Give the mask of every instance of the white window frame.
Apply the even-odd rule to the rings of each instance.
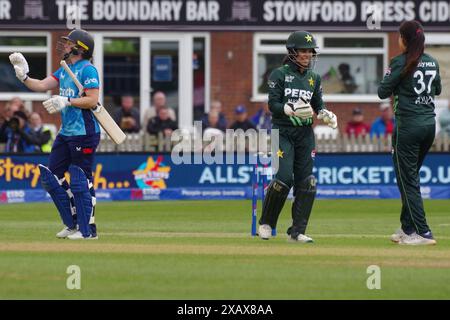
[[[11,31],[5,32],[0,30],[0,37],[12,37],[16,36],[29,37],[45,37],[47,42],[47,46],[28,46],[24,47],[18,46],[0,46],[0,53],[5,53],[22,52],[26,58],[26,53],[46,53],[46,62],[47,66],[46,70],[48,76],[52,74],[52,52],[51,43],[52,45],[51,33],[47,32],[35,32]],[[25,101],[43,101],[49,98],[51,94],[51,91],[47,91],[46,93],[38,92],[0,92],[0,101],[8,101],[15,97],[18,97]],[[33,66],[29,65],[31,71]]]
[[[173,32],[105,32],[92,32],[96,45],[94,52],[94,63],[99,72],[100,82],[100,101],[103,101],[104,96],[103,85],[103,66],[104,62],[103,41],[104,38],[138,38],[140,41],[140,107],[141,122],[143,120],[145,109],[151,105],[150,96],[150,79],[148,71],[152,65],[150,59],[146,59],[150,53],[150,41],[179,41],[179,67],[184,69],[184,77],[179,79],[179,111],[178,124],[180,128],[192,127],[193,123],[193,73],[192,64],[193,42],[195,37],[205,37],[205,111],[209,110],[210,100],[211,67],[210,50],[210,34],[206,32],[179,33]]]
[[[360,54],[383,54],[383,71],[388,67],[388,33],[354,33],[314,33],[318,47],[319,59],[318,63],[320,63],[320,54],[347,54],[351,55]],[[257,60],[258,54],[268,54],[273,53],[282,54],[286,53],[286,49],[285,45],[275,45],[267,46],[261,45],[261,40],[281,40],[286,41],[290,33],[255,33],[253,39],[253,65],[252,88],[252,102],[262,102],[268,99],[267,94],[262,94],[258,93],[258,71]],[[324,38],[341,38],[345,36],[348,38],[383,38],[383,48],[324,48]],[[381,101],[376,94],[326,94],[326,91],[322,99],[326,102],[375,102],[379,103]]]
[[[210,96],[211,78],[211,46],[210,33],[206,32],[199,32],[195,33],[189,33],[192,38],[192,46],[194,43],[194,38],[204,38],[205,40],[205,113],[208,113],[210,109],[211,95]]]
[[[450,33],[427,33],[425,39],[425,53],[427,50],[427,45],[437,45],[450,46]],[[436,98],[436,109],[435,111],[439,117],[438,109],[441,104],[444,106],[449,103],[446,99],[440,98],[438,95]],[[436,133],[440,131],[440,126],[439,121],[436,121]]]
[[[427,33],[425,39],[425,45],[450,45],[450,33]],[[426,47],[425,47],[425,51],[426,51]]]

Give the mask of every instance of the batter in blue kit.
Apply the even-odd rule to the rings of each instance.
[[[63,230],[56,234],[57,238],[80,239],[98,239],[94,215],[96,199],[92,181],[92,169],[95,151],[100,141],[100,127],[91,110],[98,103],[99,89],[99,79],[97,70],[90,61],[94,47],[94,41],[91,35],[84,30],[76,29],[71,32],[58,43],[58,48],[62,56],[85,89],[83,93],[79,96],[79,90],[67,72],[61,67],[50,76],[42,80],[32,79],[27,74],[29,70],[27,62],[21,53],[13,53],[10,58],[16,72],[16,76],[29,88],[34,91],[46,91],[59,87],[59,94],[45,101],[43,105],[49,113],[60,112],[62,123],[61,128],[53,144],[49,159],[48,166],[39,165],[41,175],[40,179],[43,187],[48,192],[56,206],[65,226]],[[70,185],[66,180],[64,176],[65,172],[70,172]]]

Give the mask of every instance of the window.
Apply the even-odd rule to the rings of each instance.
[[[377,92],[377,87],[383,76],[383,72],[387,64],[387,35],[373,34],[363,35],[355,33],[349,33],[344,36],[340,34],[314,34],[318,45],[318,58],[314,71],[321,76],[325,101],[364,101],[368,102],[378,101]],[[256,33],[254,37],[254,48],[253,101],[266,101],[268,91],[267,80],[273,70],[281,65],[286,53],[285,43],[290,33]]]
[[[429,54],[438,61],[441,80],[442,90],[441,94],[435,98],[436,127],[437,133],[442,132],[449,132],[450,128],[448,125],[447,118],[445,115],[448,111],[450,107],[450,93],[448,89],[450,85],[450,58],[449,54],[450,50],[450,34],[434,33],[428,33],[426,37],[426,43],[425,52]]]
[[[450,91],[445,88],[450,88],[450,58],[449,54],[450,50],[450,43],[445,45],[428,45],[426,48],[426,53],[428,53],[432,56],[438,61],[439,65],[439,69],[441,80],[441,84],[443,89],[441,95],[437,98],[442,100],[444,99],[450,102]]]
[[[103,41],[104,59],[103,65],[104,71],[103,84],[104,96],[104,104],[113,110],[108,110],[114,113],[116,108],[121,105],[121,96],[129,96],[133,97],[134,106],[139,109],[140,83],[140,38],[111,38],[105,37]]]
[[[30,90],[16,78],[14,69],[9,61],[9,55],[13,52],[21,52],[27,60],[30,70],[29,74],[31,78],[44,79],[51,73],[50,66],[51,59],[49,53],[51,50],[48,46],[50,42],[48,34],[43,34],[32,36],[19,33],[13,36],[9,31],[7,36],[0,34],[0,94],[4,99],[8,99],[11,95],[15,96],[19,94],[24,98],[42,99],[47,98],[48,94],[34,93]]]
[[[382,55],[352,55],[331,54],[327,55],[320,55],[314,71],[321,75],[322,81],[323,92],[328,95],[335,94],[377,94],[377,87],[383,76],[383,59]]]
[[[194,88],[193,99],[193,104],[194,110],[193,117],[194,121],[201,120],[205,112],[205,86],[206,78],[205,80],[206,58],[206,38],[202,37],[194,37],[193,40],[193,84]]]

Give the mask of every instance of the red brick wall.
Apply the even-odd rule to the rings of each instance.
[[[400,54],[401,53],[400,49],[398,45],[398,37],[399,37],[397,32],[391,32],[389,33],[388,34],[388,51],[389,59]]]
[[[233,118],[233,111],[237,105],[243,104],[247,106],[250,116],[256,109],[256,105],[250,102],[252,91],[252,52],[253,34],[250,32],[212,32],[211,36],[211,96],[212,100],[220,100],[223,106],[222,109],[230,122]]]

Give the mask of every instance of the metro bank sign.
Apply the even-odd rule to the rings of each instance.
[[[450,31],[450,1],[444,1],[325,1],[269,0],[67,0],[0,0],[0,29],[35,29],[38,24],[41,29],[66,29],[66,21],[71,19],[80,21],[83,28],[90,30],[209,30],[256,30],[288,30],[306,28],[311,31],[318,30],[368,31],[368,20],[375,19],[381,24],[381,31],[395,31],[402,21],[415,19],[421,21],[428,31]]]

